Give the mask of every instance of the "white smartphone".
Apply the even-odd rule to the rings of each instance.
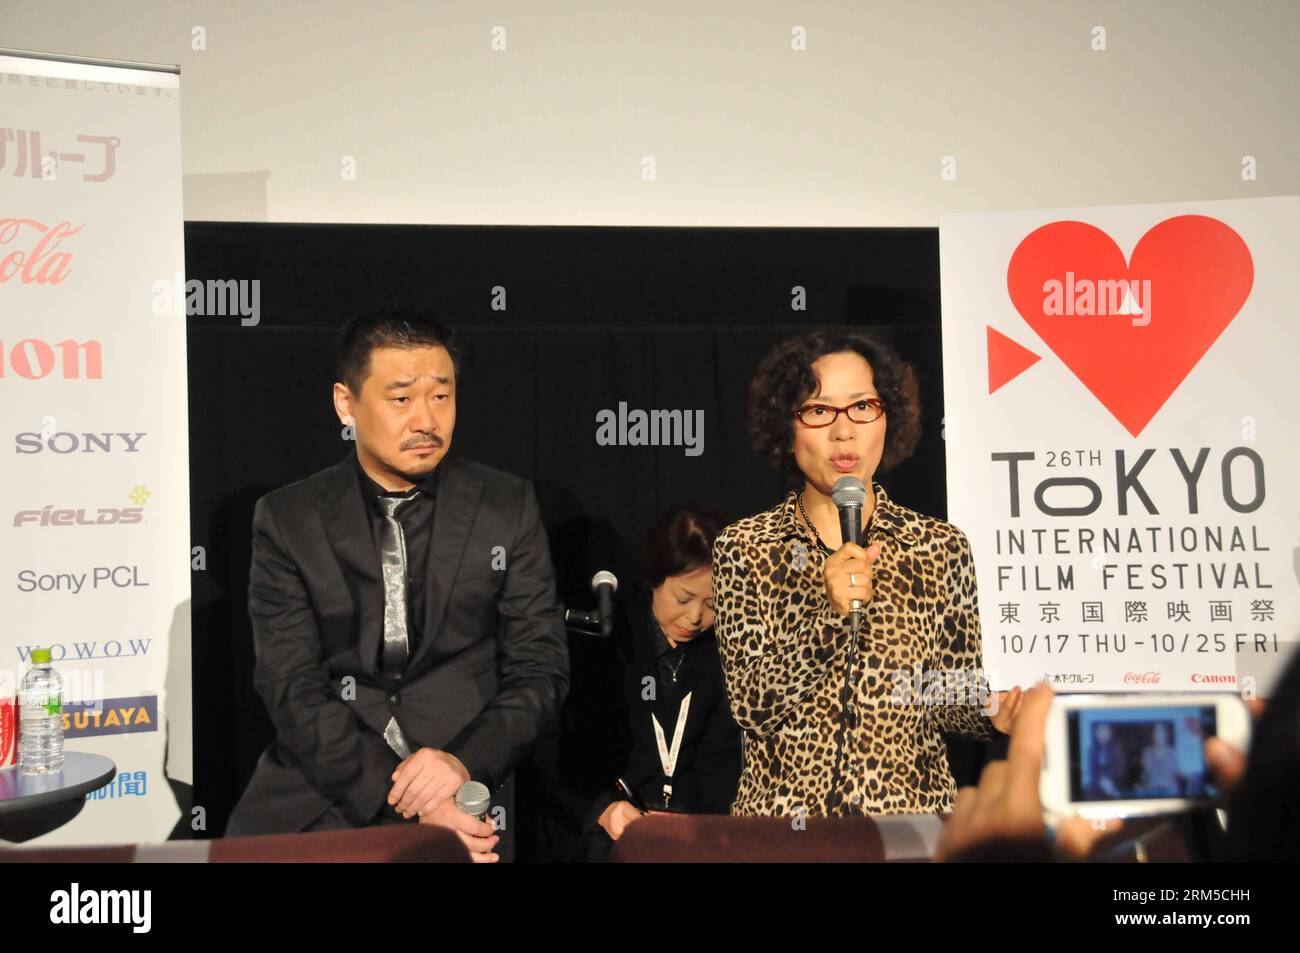
[[[1249,709],[1235,694],[1163,694],[1147,693],[1128,695],[1056,695],[1047,720],[1040,793],[1045,812],[1052,817],[1113,818],[1177,812],[1213,802],[1220,793],[1204,757],[1204,742],[1213,735],[1244,752],[1248,749],[1251,731]]]

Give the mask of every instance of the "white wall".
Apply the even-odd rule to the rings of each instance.
[[[1115,2],[904,0],[873,2],[507,0],[503,2],[139,0],[0,0],[0,46],[182,65],[185,214],[188,219],[358,222],[673,225],[934,226],[942,212],[1247,197],[1300,193],[1300,4],[1291,0],[1122,0]],[[791,50],[791,30],[806,27],[807,50]],[[956,158],[956,181],[940,178],[943,156]],[[656,181],[642,181],[642,156],[656,159]],[[1243,156],[1257,160],[1257,180],[1242,181]],[[356,157],[356,181],[341,177],[343,156]],[[505,27],[506,51],[490,48],[494,26]],[[1105,27],[1106,50],[1092,50],[1094,26]],[[206,51],[191,49],[194,27],[206,30]]]

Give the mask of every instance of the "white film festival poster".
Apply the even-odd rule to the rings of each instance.
[[[940,220],[948,518],[968,534],[975,554],[986,666],[996,689],[1046,680],[1058,691],[1225,691],[1267,696],[1300,635],[1300,430],[1297,313],[1300,303],[1300,196],[1191,203],[959,214]]]
[[[191,787],[190,571],[187,382],[184,318],[154,313],[155,283],[184,272],[178,75],[170,72],[63,62],[20,56],[0,56],[0,467],[4,509],[0,522],[0,691],[12,697],[36,647],[49,647],[64,682],[65,751],[98,753],[114,760],[118,774],[110,784],[91,795],[73,820],[25,845],[163,841],[183,819],[176,792]]]

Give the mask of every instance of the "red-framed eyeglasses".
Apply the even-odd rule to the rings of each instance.
[[[829,404],[815,403],[806,404],[794,412],[794,416],[806,426],[816,428],[829,426],[837,420],[840,413],[845,413],[850,421],[859,424],[871,423],[885,414],[885,405],[882,400],[875,398],[864,398],[844,407],[835,407]]]

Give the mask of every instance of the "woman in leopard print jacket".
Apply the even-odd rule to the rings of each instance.
[[[763,360],[750,391],[750,427],[757,451],[803,480],[776,507],[728,526],[714,543],[715,626],[731,709],[743,732],[743,769],[732,814],[879,814],[950,811],[956,793],[941,732],[991,738],[995,729],[1007,732],[1020,696],[1020,688],[990,698],[983,674],[975,575],[969,542],[959,529],[942,520],[922,515],[891,500],[872,476],[910,456],[919,438],[920,412],[913,370],[888,348],[852,330],[810,333],[778,346]],[[831,486],[844,475],[858,476],[869,489],[863,509],[863,546],[842,542]],[[848,616],[854,598],[866,607],[855,647]]]

